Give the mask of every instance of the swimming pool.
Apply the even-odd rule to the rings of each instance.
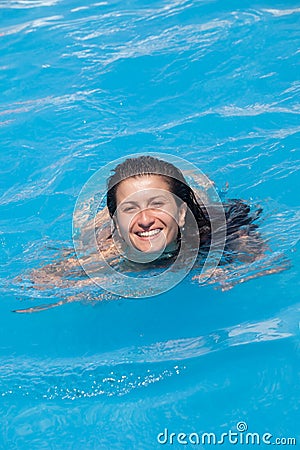
[[[297,146],[299,131],[299,4],[295,2],[203,1],[97,2],[46,0],[1,0],[1,100],[1,260],[1,428],[0,449],[131,449],[182,448],[178,433],[214,433],[218,437],[231,430],[244,435],[242,423],[254,434],[272,433],[272,443],[277,438],[296,438],[299,446],[299,201],[298,195],[299,153]],[[97,302],[87,288],[86,299],[32,314],[16,314],[12,310],[51,303],[70,296],[69,290],[36,291],[15,278],[56,258],[61,249],[72,245],[72,213],[81,188],[94,172],[112,160],[128,154],[155,151],[185,157],[215,181],[221,195],[228,198],[242,198],[265,209],[259,227],[272,248],[266,262],[271,268],[283,262],[290,268],[277,274],[255,278],[226,291],[226,286],[200,285],[187,278],[173,289],[156,297]],[[253,274],[260,268],[248,267],[231,275],[233,281]],[[236,444],[228,442],[222,448],[245,448],[241,440]],[[186,447],[211,448],[207,440],[203,445],[190,442]],[[170,434],[176,434],[171,445]]]

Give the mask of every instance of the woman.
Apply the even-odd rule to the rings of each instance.
[[[217,242],[222,251],[215,274],[226,273],[226,264],[234,261],[251,262],[262,257],[267,247],[261,239],[254,222],[262,212],[261,207],[251,214],[249,205],[240,200],[230,200],[223,204],[209,205],[206,200],[189,186],[181,171],[169,162],[150,156],[141,156],[127,159],[115,168],[107,183],[107,207],[97,213],[95,220],[81,230],[81,255],[71,256],[63,260],[33,271],[30,277],[36,289],[45,289],[49,287],[84,286],[92,283],[91,277],[85,276],[89,271],[88,266],[97,264],[98,270],[103,261],[116,270],[134,272],[153,266],[165,266],[173,263],[178,257],[183,265],[191,252],[196,251],[197,257],[193,268],[200,267],[206,257],[212,244],[213,230],[218,237]],[[96,236],[98,251],[91,254],[89,250],[92,235]],[[195,274],[195,278],[204,276]],[[267,273],[273,273],[272,269]]]
[[[136,253],[150,253],[157,254],[161,256],[178,254],[184,236],[191,247],[198,240],[198,251],[202,252],[208,249],[211,243],[213,221],[219,220],[220,231],[226,231],[225,253],[230,248],[238,250],[234,242],[238,237],[245,236],[258,238],[258,234],[253,234],[258,226],[253,223],[259,216],[262,210],[260,208],[251,214],[249,206],[240,200],[231,200],[225,204],[209,205],[208,199],[203,200],[188,184],[181,171],[172,164],[163,160],[149,156],[142,156],[135,158],[129,158],[115,168],[114,173],[108,180],[107,189],[107,208],[114,227],[111,234],[102,233],[106,219],[101,213],[96,228],[97,239],[100,247],[104,246],[115,255],[115,247],[121,246],[125,255]],[[260,249],[251,247],[251,252],[240,257],[255,258],[262,247],[263,242],[259,241]],[[245,251],[245,239],[242,247]],[[208,204],[210,208],[210,215],[208,211]]]
[[[208,242],[210,233],[210,222],[205,214],[205,208],[200,206],[193,191],[186,181],[181,171],[171,163],[149,156],[128,159],[116,167],[113,175],[108,179],[107,207],[114,226],[112,237],[115,235],[116,240],[121,243],[126,254],[150,253],[162,256],[178,253],[182,239],[183,232],[191,238],[198,234],[202,243]],[[193,222],[198,226],[196,230]]]

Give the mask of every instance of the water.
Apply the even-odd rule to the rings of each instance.
[[[299,173],[299,77],[299,2],[176,1],[170,2],[101,2],[88,4],[79,1],[1,0],[0,4],[1,88],[0,132],[1,136],[1,296],[1,449],[161,449],[156,436],[165,429],[176,433],[236,431],[237,422],[246,421],[249,431],[281,437],[295,437],[299,443],[299,206],[297,177]],[[68,299],[68,289],[37,292],[14,278],[57,258],[61,250],[72,245],[71,230],[73,208],[82,186],[97,169],[119,156],[146,151],[156,151],[184,157],[201,168],[228,198],[242,198],[265,209],[259,227],[272,249],[266,257],[265,268],[273,268],[285,263],[288,269],[276,274],[254,278],[226,291],[226,283],[201,286],[190,278],[168,292],[153,298],[96,301],[94,293],[83,289],[83,300],[32,314],[18,314],[11,311]],[[245,266],[228,277],[232,281],[251,276],[263,267]],[[183,448],[176,442],[170,448]],[[196,448],[211,448],[207,443]]]

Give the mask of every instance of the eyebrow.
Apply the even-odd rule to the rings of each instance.
[[[162,195],[152,197],[151,197],[147,200],[150,202],[154,200],[160,199],[167,200],[167,198],[163,196],[163,194],[160,194]],[[126,202],[121,202],[122,206],[125,205],[129,204],[138,206],[138,202],[132,201],[124,201]]]

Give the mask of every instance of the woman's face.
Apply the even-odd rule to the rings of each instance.
[[[147,252],[154,253],[162,251],[176,241],[178,234],[178,227],[184,226],[187,205],[184,203],[178,206],[168,184],[162,176],[158,175],[140,175],[142,176],[128,178],[122,181],[119,185],[116,192],[117,209],[114,218],[117,230],[119,234],[128,245],[142,252]]]

